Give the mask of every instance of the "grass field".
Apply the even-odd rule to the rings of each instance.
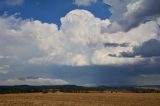
[[[45,94],[39,93],[33,93],[31,94],[10,94],[0,95],[0,106],[160,106],[160,94],[153,94],[149,93],[145,94],[139,93],[49,93]]]

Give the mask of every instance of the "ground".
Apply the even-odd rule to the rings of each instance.
[[[10,94],[0,95],[0,106],[160,106],[160,94],[152,93],[144,93],[146,94],[140,93],[45,93],[47,94],[41,93],[31,93],[29,94]]]

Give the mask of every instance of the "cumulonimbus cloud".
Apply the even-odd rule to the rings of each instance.
[[[143,60],[143,58],[127,58],[119,57],[122,52],[132,52],[135,46],[139,46],[145,42],[154,39],[159,39],[158,32],[159,34],[159,28],[157,24],[153,21],[142,24],[138,27],[127,32],[107,33],[102,33],[101,29],[110,25],[110,21],[106,19],[107,20],[102,20],[96,17],[88,11],[84,10],[74,10],[70,12],[64,17],[60,19],[62,24],[59,30],[56,24],[43,23],[37,20],[23,20],[14,16],[0,17],[0,28],[1,26],[0,33],[1,42],[0,48],[4,51],[0,51],[1,56],[8,56],[5,63],[3,61],[3,65],[15,66],[15,62],[11,62],[16,60],[16,63],[25,64],[55,64],[76,66],[95,65],[108,65],[112,64],[116,65],[129,64],[134,64],[139,61]],[[118,46],[103,45],[108,43],[109,44],[121,44]],[[124,46],[125,43],[128,46]],[[114,56],[110,54],[116,55]]]
[[[129,64],[131,66],[137,65],[137,66],[139,70],[144,69],[142,74],[145,74],[144,70],[150,70],[155,69],[155,74],[159,67],[159,50],[156,48],[159,47],[160,34],[159,25],[159,20],[158,15],[154,17],[157,19],[152,19],[143,23],[138,21],[138,26],[129,27],[125,25],[121,24],[118,16],[115,20],[115,12],[113,12],[113,16],[109,19],[102,20],[94,16],[90,11],[77,9],[71,11],[61,18],[61,25],[59,29],[56,24],[44,23],[38,20],[29,20],[31,19],[24,20],[14,15],[10,16],[0,16],[0,74],[7,76],[11,71],[11,75],[15,72],[21,72],[21,70],[25,73],[29,71],[31,75],[35,67],[44,66],[46,67],[43,69],[37,68],[38,71],[51,70],[49,66],[69,66],[73,67],[98,66],[106,66],[106,68],[103,67],[101,70],[110,70],[109,72],[116,70],[111,68],[114,66],[122,67],[121,69],[122,71],[124,67],[128,67],[124,70],[129,71],[135,69],[132,67],[128,68]],[[35,79],[31,78],[23,80],[11,78],[3,82],[6,84],[10,84],[17,81],[17,84],[40,84],[41,80],[43,83],[50,82],[49,84],[58,84],[55,82],[62,82],[62,84],[67,84],[67,82],[60,80],[39,78]],[[127,5],[136,3],[134,0],[131,2],[127,1],[122,5],[117,5],[121,8],[125,5],[125,9],[119,9],[121,14],[116,14],[121,16],[124,20],[123,13],[128,14],[129,10],[126,6]],[[95,74],[100,78],[101,76],[105,77],[102,82],[105,82],[106,74],[108,73],[103,73],[103,75],[97,74],[99,72],[99,68]],[[118,30],[113,33],[109,33],[113,31],[108,28],[114,24],[118,26],[112,28]],[[112,8],[115,11],[114,9],[119,10],[114,7],[119,0],[113,2]],[[127,56],[121,53],[133,53],[133,56]],[[115,74],[118,75],[122,72],[121,76],[118,80],[123,77],[123,71],[119,72]],[[147,67],[140,68],[143,63],[147,64]],[[134,77],[140,74],[136,72],[134,73]],[[129,30],[126,32],[125,28],[129,28]],[[125,80],[131,76],[126,75],[126,79]],[[147,50],[156,50],[153,52]],[[96,69],[95,67],[90,69],[91,70]],[[81,72],[80,78],[83,76]],[[132,13],[130,9],[130,14]],[[133,19],[136,17],[132,17]],[[75,68],[72,70],[76,70]],[[90,76],[91,74],[87,74]]]

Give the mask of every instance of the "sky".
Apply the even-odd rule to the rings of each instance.
[[[134,85],[160,85],[160,6],[160,1],[156,0],[1,0],[0,3],[0,85],[65,85],[70,84],[86,86],[98,86],[102,85],[111,86]]]

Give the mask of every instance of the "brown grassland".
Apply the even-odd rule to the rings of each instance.
[[[160,106],[160,94],[156,93],[145,93],[147,94],[139,93],[45,93],[47,94],[39,93],[31,93],[29,94],[10,94],[0,95],[0,106]]]

